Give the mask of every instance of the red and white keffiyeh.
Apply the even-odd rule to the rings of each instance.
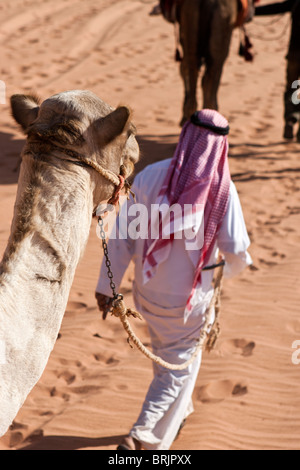
[[[227,120],[215,110],[203,110],[194,115],[193,121],[200,121],[203,125],[195,125],[191,121],[187,122],[183,128],[178,145],[172,160],[166,177],[158,196],[156,204],[160,204],[166,200],[170,206],[178,203],[183,209],[186,204],[204,208],[204,243],[200,252],[199,261],[195,273],[194,281],[187,305],[187,314],[192,310],[194,292],[201,283],[201,271],[207,265],[214,247],[220,226],[226,213],[229,199],[230,182],[231,180],[228,161],[228,143],[227,134],[229,129]],[[159,265],[167,259],[174,239],[174,231],[171,230],[169,238],[165,239],[161,236],[155,239],[149,239],[145,241],[143,265],[144,284],[148,282],[154,275]],[[163,220],[157,215],[160,226],[159,234],[164,233]],[[151,226],[151,217],[148,225]],[[222,128],[225,132],[222,136]]]

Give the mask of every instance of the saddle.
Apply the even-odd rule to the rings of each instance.
[[[179,13],[179,8],[184,1],[185,0],[160,0],[160,7],[163,15],[166,20],[171,23],[174,24],[179,21],[178,15]],[[253,4],[257,2],[257,0],[241,0],[237,0],[238,4],[238,14],[236,23],[236,27],[241,27],[247,22],[251,21],[253,17],[254,13],[254,9]]]
[[[252,47],[253,47],[245,30],[245,24],[252,20],[255,12],[254,4],[259,2],[259,0],[236,0],[238,4],[238,13],[234,27],[241,28],[244,38],[241,39],[240,46],[239,55],[245,58],[246,61],[253,61],[253,55],[251,51]],[[178,31],[180,18],[180,7],[185,0],[160,0],[160,6],[163,17],[169,22],[175,25],[175,33],[177,46],[175,56],[175,60],[179,62],[182,61],[183,54],[180,50],[180,44]]]

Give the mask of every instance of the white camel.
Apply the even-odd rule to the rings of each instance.
[[[77,264],[83,252],[88,239],[93,213],[100,202],[110,198],[119,182],[120,167],[125,177],[132,172],[134,164],[138,160],[139,151],[135,136],[135,128],[131,122],[129,108],[121,106],[114,110],[91,92],[75,90],[54,95],[41,104],[35,96],[15,95],[11,98],[13,116],[22,127],[28,138],[23,153],[16,201],[10,237],[0,268],[0,342],[5,360],[0,361],[0,436],[5,434],[31,390],[41,377],[56,340],[66,307]]]

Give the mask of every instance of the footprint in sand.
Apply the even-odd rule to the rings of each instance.
[[[248,392],[248,388],[246,384],[242,383],[236,383],[230,380],[224,380],[220,381],[212,382],[197,389],[196,394],[197,400],[204,404],[213,404],[218,403],[223,401],[227,398],[234,397],[240,397],[246,395]]]
[[[124,384],[121,384],[116,386],[117,390],[124,391],[128,390],[129,387],[128,386]]]
[[[100,386],[88,385],[83,385],[85,386],[80,386],[72,388],[72,392],[75,394],[80,395],[87,395],[93,393],[98,393],[104,388]]]
[[[4,442],[8,440],[8,447],[12,448],[15,447],[23,442],[24,438],[24,436],[22,432],[16,431],[8,435],[7,438],[4,438]]]
[[[278,257],[282,259],[286,258],[286,255],[282,253],[276,252],[278,251],[273,251],[271,254],[272,257]]]
[[[14,421],[10,428],[10,431],[23,430],[27,430],[28,428],[28,426],[26,424],[20,423],[16,421]]]
[[[281,216],[271,215],[269,220],[265,222],[265,225],[277,225],[281,223],[282,222],[282,218]]]
[[[268,261],[264,259],[259,258],[259,262],[264,265],[268,267],[274,267],[278,265],[278,263],[277,262],[269,261]]]
[[[290,322],[286,325],[286,329],[290,332],[294,334],[298,334],[300,337],[300,320],[295,320],[291,322]]]
[[[94,354],[94,357],[97,362],[101,362],[106,365],[110,366],[114,366],[118,364],[119,364],[120,361],[112,356],[108,357],[102,354]]]
[[[82,302],[73,301],[69,301],[67,307],[66,311],[66,315],[70,315],[80,313],[87,309],[88,305]]]
[[[298,206],[293,207],[287,206],[288,212],[289,210],[289,215],[299,215],[300,213],[300,207]]]
[[[221,351],[226,353],[237,354],[238,354],[244,357],[249,357],[253,355],[253,352],[256,346],[255,342],[249,341],[245,339],[231,339],[233,340],[228,340],[223,342],[221,346]]]
[[[66,403],[67,402],[70,400],[70,395],[66,393],[59,391],[55,386],[50,389],[49,390],[49,394],[51,398],[55,398],[54,397],[63,399]]]
[[[80,361],[76,360],[68,360],[64,358],[60,358],[59,360],[60,364],[66,367],[75,367],[79,368],[82,367],[82,363]]]
[[[20,444],[24,439],[24,433],[28,428],[28,426],[24,424],[14,421],[12,425],[10,426],[9,430],[6,434],[2,439],[2,442],[9,447],[14,447]]]
[[[57,378],[63,378],[65,381],[67,385],[71,385],[76,379],[76,375],[69,372],[70,371],[65,371],[63,372],[58,374]]]

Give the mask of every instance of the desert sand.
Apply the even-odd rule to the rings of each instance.
[[[238,56],[239,32],[235,31],[230,55],[225,68],[219,95],[221,111],[230,122],[230,169],[239,192],[252,244],[250,250],[255,265],[237,278],[224,283],[222,300],[221,335],[214,351],[205,354],[194,394],[195,411],[173,446],[172,450],[300,449],[300,366],[292,363],[292,344],[300,338],[299,300],[300,262],[300,201],[299,196],[300,144],[283,142],[283,95],[285,80],[285,59],[289,36],[289,15],[284,15],[274,25],[272,18],[256,19],[247,29],[254,45],[254,63],[247,63]],[[137,171],[154,161],[172,156],[179,136],[183,89],[174,55],[174,30],[162,17],[148,16],[156,1],[136,0],[2,0],[0,4],[0,44],[1,52],[0,79],[6,83],[7,104],[0,104],[0,254],[4,251],[9,234],[17,186],[19,155],[25,139],[11,118],[8,104],[11,94],[34,91],[44,99],[52,94],[71,89],[89,89],[114,106],[120,103],[130,105],[134,112],[142,155]],[[101,243],[96,234],[96,221],[93,221],[87,250],[78,268],[60,334],[43,376],[29,396],[10,430],[0,441],[0,450],[78,450],[114,450],[136,419],[152,376],[152,364],[138,351],[128,346],[125,333],[118,319],[109,317],[104,323],[97,309],[94,294],[102,258]],[[121,290],[128,305],[133,305],[131,288],[132,266],[128,267]],[[150,343],[145,323],[134,321],[134,328],[146,345]]]

